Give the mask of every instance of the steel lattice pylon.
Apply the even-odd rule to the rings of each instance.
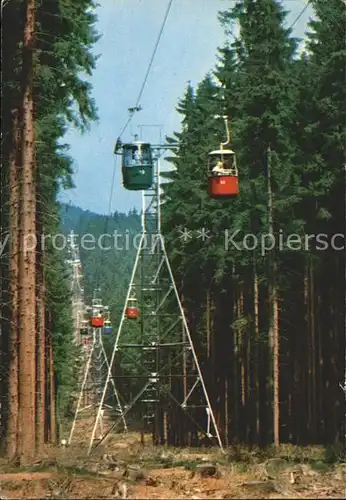
[[[71,287],[70,287],[72,302],[72,310],[74,330],[74,342],[79,345],[81,342],[80,332],[81,322],[83,318],[85,309],[84,302],[84,291],[82,285],[82,280],[83,278],[80,258],[79,253],[79,248],[76,242],[76,236],[72,230],[67,238],[68,248],[68,259],[67,263],[69,264],[71,272]]]
[[[163,443],[180,445],[189,436],[187,444],[192,444],[200,439],[199,430],[204,436],[215,439],[222,450],[222,443],[196,353],[167,255],[165,244],[161,231],[159,150],[167,147],[156,146],[157,150],[153,188],[142,193],[143,206],[142,213],[141,236],[126,298],[115,341],[107,377],[104,386],[101,401],[90,440],[88,453],[101,442],[132,412],[152,428],[154,443]],[[115,383],[122,405],[122,411],[101,440],[97,441],[96,432],[102,418],[102,408],[107,400],[110,387]],[[138,320],[129,319],[126,315],[128,301],[136,297],[140,304],[140,314]]]
[[[94,328],[92,332],[92,344],[85,350],[86,356],[86,361],[76,410],[69,437],[68,444],[71,444],[74,435],[78,430],[78,423],[81,419],[85,423],[89,416],[91,420],[91,425],[94,423],[96,414],[99,415],[98,423],[99,435],[99,439],[103,439],[104,425],[108,423],[103,418],[105,410],[111,411],[106,418],[117,417],[122,411],[115,386],[113,380],[111,383],[114,390],[113,395],[115,400],[112,405],[106,405],[101,402],[103,387],[106,374],[109,370],[109,366],[102,339],[102,328]],[[82,435],[79,437],[84,437],[87,430],[84,425],[81,428]],[[126,423],[123,418],[124,425],[126,430]]]
[[[77,374],[80,387],[77,404],[68,442],[70,445],[75,434],[79,430],[76,424],[83,415],[83,423],[89,417],[93,423],[99,407],[104,383],[109,366],[102,338],[103,328],[85,328],[86,318],[87,312],[91,310],[91,315],[98,315],[101,311],[109,309],[103,306],[101,300],[95,296],[92,302],[92,307],[86,307],[84,300],[84,290],[82,284],[83,277],[78,245],[76,241],[76,236],[72,230],[68,238],[68,249],[69,257],[68,262],[71,268],[71,287],[72,309],[74,328],[74,341],[81,349],[81,356],[79,360],[81,364],[79,373]],[[115,403],[107,409],[116,408],[119,412],[120,405],[114,384],[113,382]],[[103,412],[101,412],[101,416],[99,420],[99,436],[102,437],[103,429]],[[83,434],[86,432],[85,425],[81,430]]]

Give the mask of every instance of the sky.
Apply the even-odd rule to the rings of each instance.
[[[92,95],[98,109],[98,122],[92,124],[89,131],[83,134],[70,127],[63,141],[70,145],[70,154],[74,161],[74,189],[63,192],[60,197],[61,201],[98,213],[104,214],[115,211],[126,212],[135,207],[139,209],[141,205],[141,193],[124,190],[122,184],[119,157],[113,154],[114,144],[129,116],[128,108],[135,106],[163,21],[169,0],[98,0],[99,6],[96,10],[98,18],[96,29],[103,37],[95,44],[93,52],[99,56],[93,75],[89,80],[93,87]],[[141,100],[142,110],[134,115],[131,123],[121,140],[131,142],[135,133],[145,141],[157,143],[165,136],[180,130],[180,117],[176,110],[177,102],[183,97],[188,81],[195,87],[217,63],[217,48],[223,46],[226,39],[217,17],[218,12],[234,6],[234,0],[175,0],[172,5]],[[287,20],[288,27],[294,22],[306,4],[306,0],[282,0],[288,13]],[[308,20],[313,13],[309,6],[292,30],[295,37],[303,38]],[[112,177],[115,171],[114,189],[111,194]]]

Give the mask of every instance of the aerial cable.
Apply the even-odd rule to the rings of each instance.
[[[128,110],[130,115],[121,131],[119,135],[119,140],[130,123],[133,117],[134,113],[141,110],[140,102],[151,70],[154,59],[158,49],[159,45],[166,23],[168,16],[172,6],[174,0],[169,0],[169,1],[163,21],[160,30],[150,61],[142,84],[138,97],[136,101],[136,105]]]
[[[290,26],[289,26],[288,30],[291,30],[295,25],[307,9],[309,6],[311,2],[311,0],[307,0],[307,2],[301,11]]]
[[[135,112],[139,111],[142,109],[139,103],[146,85],[148,77],[150,73],[155,56],[160,42],[165,26],[170,10],[174,0],[170,0],[167,8],[163,22],[161,26],[158,38],[155,45],[154,50],[149,63],[148,68],[137,99],[136,105],[128,110],[130,114],[126,122],[119,135],[118,140],[120,142],[119,140],[127,128],[131,121]],[[116,165],[114,165],[109,200],[108,214],[107,215],[104,228],[104,234],[108,233],[107,232],[109,219],[111,214],[112,201],[115,181],[115,177]],[[98,283],[100,284],[100,272],[98,278]],[[104,254],[102,255],[101,263],[104,259]]]
[[[127,120],[118,137],[119,140],[127,128],[131,121],[133,116],[136,111],[140,111],[142,108],[139,106],[137,106],[133,108],[129,108],[128,110],[130,114],[128,119]]]
[[[174,0],[170,0],[168,5],[167,8],[163,22],[161,27],[157,41],[150,61],[140,92],[136,102],[136,107],[138,107],[149,75],[155,57],[164,29],[170,10]]]
[[[130,114],[124,126],[121,131],[117,141],[120,145],[120,139],[130,123],[133,117],[134,113],[141,110],[140,101],[144,91],[159,45],[166,23],[168,16],[172,6],[174,0],[169,0],[169,2],[165,14],[155,46],[140,90],[136,103],[134,107],[128,109]],[[107,215],[104,228],[104,234],[108,233],[107,232],[109,219],[111,215],[112,201],[115,181],[115,177],[116,165],[114,165],[109,200],[108,214]],[[104,255],[103,253],[100,262],[100,272],[102,268],[102,264],[104,260]],[[100,284],[101,272],[98,275],[98,289]]]
[[[113,194],[115,183],[115,179],[116,165],[114,165],[112,177],[110,193],[109,200],[108,210],[108,214],[107,216],[105,230],[107,230],[107,226],[109,217],[111,213],[112,204]]]
[[[116,157],[115,157],[111,185],[109,199],[107,216],[106,217],[104,228],[104,233],[102,234],[107,234],[109,221],[112,211],[112,205],[113,195],[115,184],[116,162]],[[97,287],[95,288],[99,289],[100,285],[102,266],[104,262],[104,249],[101,249],[102,252],[100,262],[100,270],[98,274]]]

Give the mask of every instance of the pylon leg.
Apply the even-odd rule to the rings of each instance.
[[[75,413],[74,418],[70,432],[68,443],[69,444],[71,444],[73,435],[75,428],[77,417],[79,413],[81,410],[81,405],[84,393],[84,391],[88,377],[92,358],[93,354],[93,350],[94,346],[93,345],[90,351],[85,368],[84,373],[82,384],[79,395],[77,406]]]

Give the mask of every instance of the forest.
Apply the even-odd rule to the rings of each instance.
[[[1,186],[1,231],[2,251],[0,265],[1,284],[0,327],[0,344],[1,450],[4,455],[23,464],[30,462],[42,454],[45,443],[57,443],[57,417],[65,407],[74,382],[74,367],[76,352],[73,343],[73,329],[69,296],[69,282],[63,255],[55,250],[51,244],[41,249],[42,235],[46,233],[55,234],[60,232],[60,207],[57,198],[60,190],[72,187],[73,160],[68,153],[68,146],[61,141],[68,127],[73,125],[82,131],[97,117],[96,108],[86,76],[91,74],[95,66],[95,58],[90,51],[98,37],[95,28],[94,4],[92,0],[65,0],[60,2],[11,0],[2,4],[2,131]]]
[[[169,158],[172,168],[163,184],[162,229],[189,326],[198,347],[221,437],[226,446],[238,443],[263,447],[273,444],[345,446],[345,165],[346,116],[345,111],[345,4],[339,0],[311,0],[315,19],[310,21],[303,52],[286,21],[287,14],[277,0],[240,0],[218,14],[228,40],[215,56],[215,66],[195,88],[189,84],[176,107],[181,117],[181,129],[166,137],[167,143],[177,147]],[[3,42],[2,117],[0,301],[0,453],[25,465],[41,455],[46,443],[57,443],[60,420],[68,418],[72,395],[76,389],[75,360],[78,348],[73,344],[73,327],[66,256],[51,246],[28,245],[28,237],[39,243],[41,234],[65,232],[100,234],[115,230],[137,232],[141,221],[138,212],[97,215],[59,202],[59,192],[73,187],[73,159],[62,140],[70,125],[85,131],[98,114],[86,76],[91,75],[97,62],[91,50],[98,38],[93,0],[62,0],[56,1],[12,0],[3,8],[2,38]],[[105,252],[80,252],[88,298],[99,283],[105,303],[110,304],[113,326],[118,324],[134,259],[134,251]],[[239,172],[240,195],[231,200],[220,201],[209,198],[206,168],[209,154],[226,138],[221,115],[228,115]],[[185,230],[192,236],[181,238]]]
[[[214,395],[219,421],[226,442],[235,439],[251,443],[289,442],[300,443],[331,443],[344,440],[344,395],[341,389],[345,369],[344,252],[345,208],[345,87],[344,5],[337,1],[312,1],[316,20],[310,21],[305,52],[297,56],[297,41],[284,26],[285,12],[277,2],[257,2],[245,1],[220,14],[220,21],[229,35],[229,44],[220,49],[215,70],[194,89],[188,86],[178,108],[182,118],[182,129],[169,140],[179,145],[178,157],[172,160],[176,168],[166,186],[163,222],[175,271],[179,277],[190,326],[206,339],[209,365],[213,375]],[[208,198],[205,171],[208,152],[217,146],[222,129],[214,116],[226,114],[231,118],[233,143],[238,159],[240,194],[233,202],[224,204]],[[294,234],[298,245],[278,244],[269,252],[245,239],[247,235],[256,235],[259,239],[270,232],[278,242],[281,234],[286,238]],[[179,229],[199,230],[204,227],[213,237],[204,241],[195,237],[180,246]],[[238,248],[226,246],[222,234],[226,229],[230,234],[238,230]],[[232,30],[238,21],[240,29],[240,38],[233,37]],[[313,235],[309,245],[304,244],[306,235]],[[318,236],[328,242],[320,246]]]

